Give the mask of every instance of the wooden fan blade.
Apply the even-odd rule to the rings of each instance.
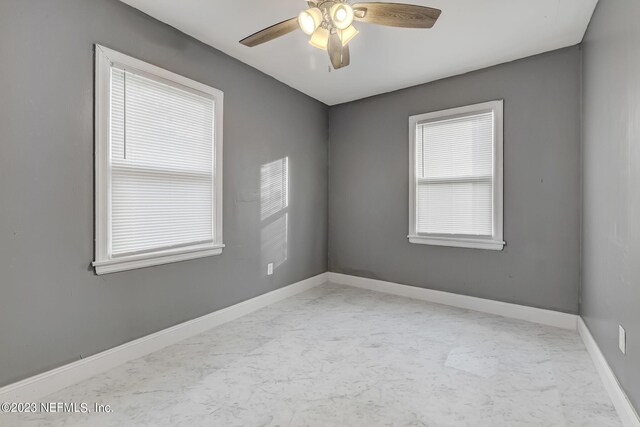
[[[394,3],[365,2],[363,3],[357,3],[353,5],[354,10],[359,12],[355,14],[354,20],[362,22],[395,27],[412,28],[431,28],[441,14],[441,10],[422,6],[406,4]],[[366,10],[364,16],[360,17],[362,10]]]
[[[348,66],[350,63],[350,56],[349,47],[350,46],[346,45],[342,47],[342,55],[341,68],[344,67]]]
[[[329,37],[327,49],[329,57],[334,69],[339,69],[342,61],[342,43],[339,36],[337,32],[334,31]]]
[[[335,32],[330,35],[327,48],[331,63],[334,69],[339,69],[348,65],[350,60],[348,47],[342,45],[342,42],[337,32]]]
[[[246,46],[251,47],[267,42],[291,32],[298,28],[298,22],[296,17],[281,22],[264,29],[249,36],[241,40],[240,43]]]

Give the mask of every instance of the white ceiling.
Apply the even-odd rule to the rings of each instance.
[[[218,49],[329,105],[341,103],[491,66],[581,42],[598,0],[401,0],[405,2],[438,8],[443,12],[433,29],[403,29],[356,23],[360,33],[350,44],[351,66],[328,72],[329,61],[326,53],[307,44],[308,37],[299,30],[257,47],[249,48],[239,44],[239,40],[265,27],[297,15],[307,4],[302,0],[122,0],[126,3]]]

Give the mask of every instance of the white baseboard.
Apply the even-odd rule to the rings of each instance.
[[[493,314],[571,330],[576,330],[577,324],[577,315],[497,301],[440,291],[399,284],[395,283],[330,272],[329,277],[330,282],[352,286],[385,293],[437,303],[471,310]]]
[[[590,332],[581,316],[578,320],[578,331],[584,343],[586,348],[592,359],[604,385],[625,427],[640,427],[640,419],[638,415],[618,381]]]
[[[519,305],[416,287],[378,280],[365,278],[338,273],[328,272],[330,282],[406,297],[477,311],[498,315],[571,330],[577,330],[583,341],[594,363],[604,385],[625,427],[640,427],[640,418],[625,393],[581,317],[576,315]]]
[[[322,284],[328,280],[328,273],[323,273],[318,275],[253,298],[223,309],[160,331],[110,349],[105,351],[4,387],[0,388],[0,402],[26,402],[35,401],[64,388],[109,370],[127,362],[141,357],[235,319],[264,307]]]
[[[327,281],[446,305],[499,315],[567,329],[577,329],[625,426],[626,427],[640,427],[639,418],[582,319],[575,315],[473,297],[336,273],[323,273],[209,314],[166,329],[94,355],[4,387],[0,388],[0,401],[18,402],[35,401],[64,388],[109,370],[127,362],[144,356],[269,305],[317,286]]]

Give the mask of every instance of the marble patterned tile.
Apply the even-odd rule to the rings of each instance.
[[[445,366],[474,374],[484,378],[489,378],[496,375],[498,366],[498,357],[491,351],[485,349],[467,345],[463,345],[454,348],[450,351],[446,361]]]
[[[599,426],[621,426],[620,421],[577,333],[516,320],[328,283],[280,302],[46,397],[43,401],[81,402],[109,404],[114,412],[105,414],[0,414],[1,426],[352,426]]]

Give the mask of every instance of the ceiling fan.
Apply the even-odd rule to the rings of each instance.
[[[441,14],[441,10],[422,6],[396,3],[368,2],[362,2],[351,5],[347,0],[310,0],[306,2],[310,8],[303,11],[295,18],[288,19],[257,32],[241,40],[240,43],[249,47],[253,47],[292,32],[299,27],[303,32],[311,37],[309,43],[313,46],[327,51],[333,68],[338,69],[349,65],[350,58],[348,42],[359,33],[353,25],[353,21],[396,27],[411,28],[431,28]]]

